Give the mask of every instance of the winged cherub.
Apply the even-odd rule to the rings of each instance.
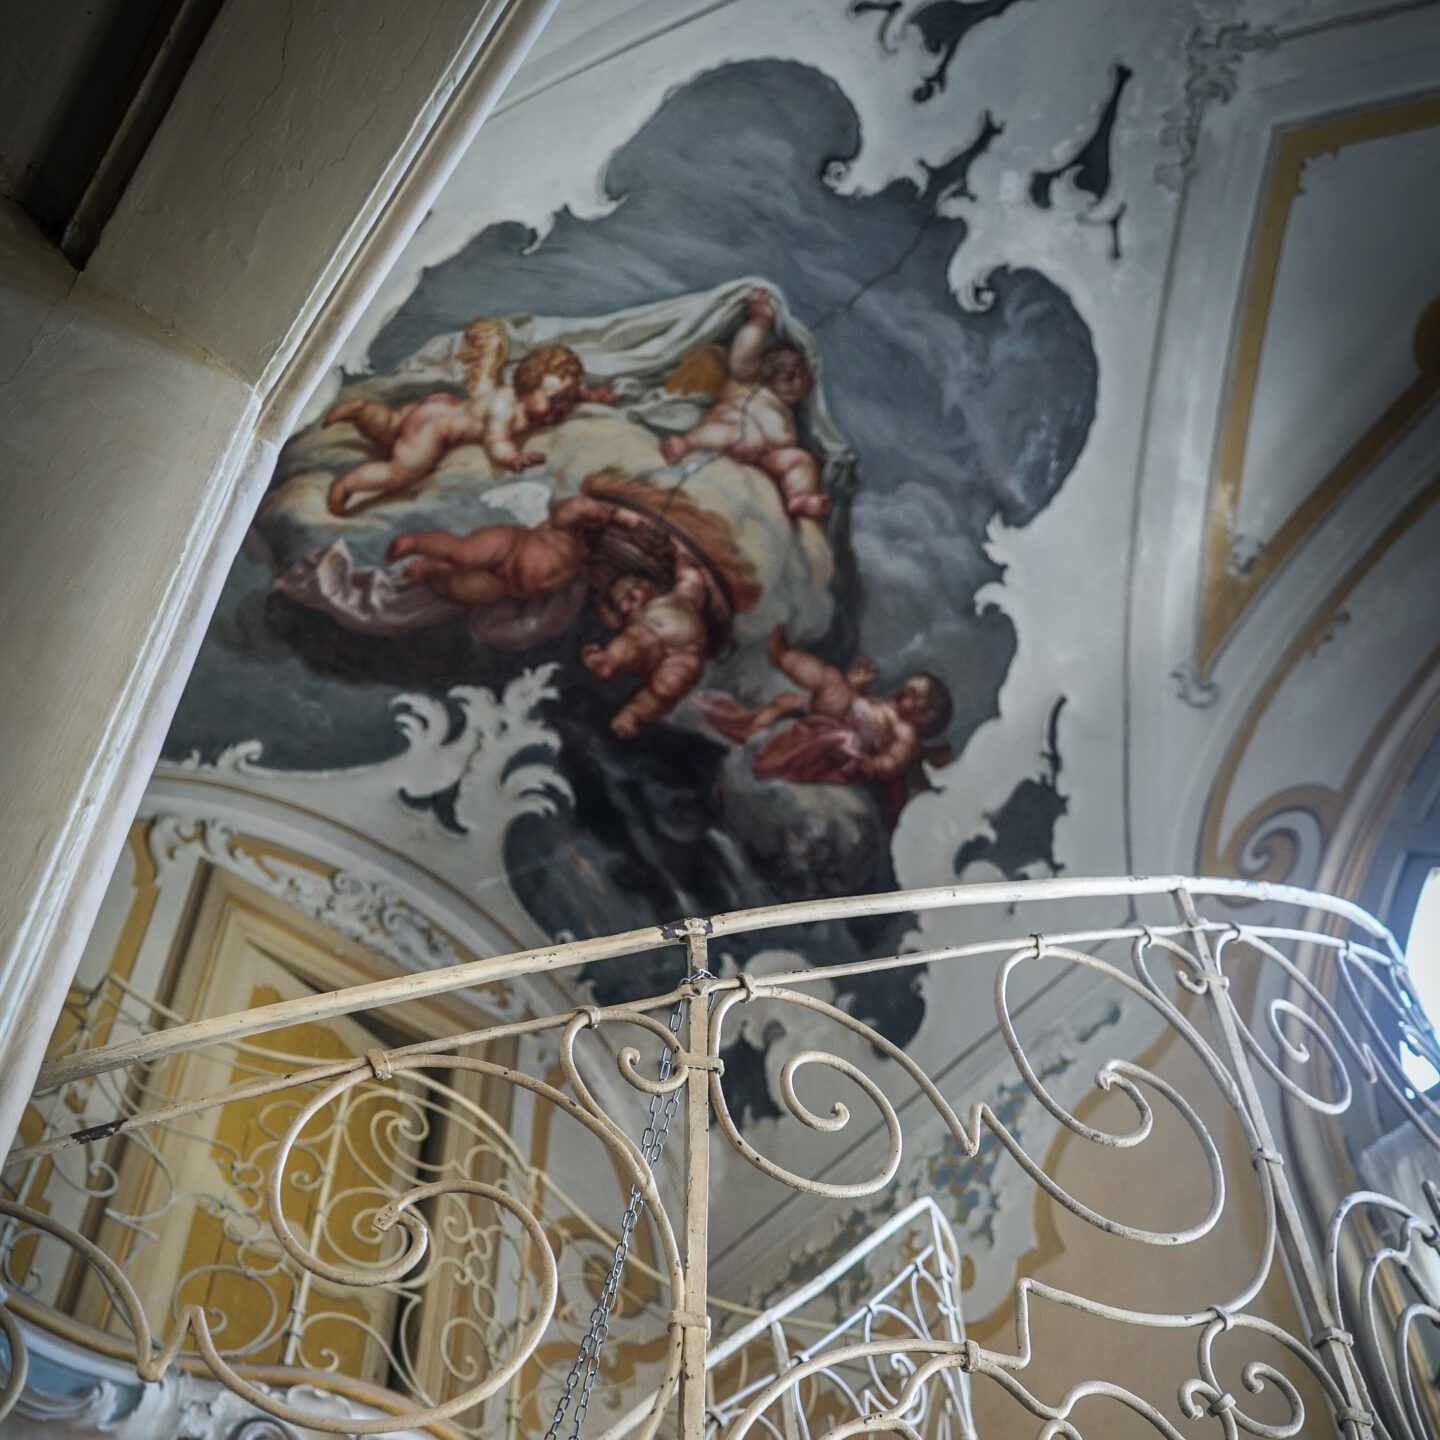
[[[647,576],[624,573],[608,586],[600,612],[616,633],[606,645],[584,645],[580,660],[596,675],[607,680],[622,672],[638,675],[644,684],[611,719],[611,729],[620,739],[634,739],[642,726],[669,715],[702,678],[709,654],[705,609],[708,598],[707,580],[699,566],[677,545],[674,558],[674,580],[667,591]]]
[[[612,578],[600,600],[600,614],[615,633],[606,645],[586,644],[579,657],[591,672],[606,680],[625,672],[639,676],[644,683],[611,720],[612,731],[621,738],[635,738],[641,726],[667,716],[701,679],[711,649],[706,609],[711,603],[710,584],[701,566],[651,519],[625,507],[583,493],[557,504],[547,519],[534,527],[500,524],[483,527],[462,536],[440,531],[411,532],[394,537],[387,551],[387,562],[406,560],[404,574],[460,606],[487,606],[506,599],[533,600],[557,594],[585,573],[608,533],[629,533],[641,552],[663,547],[672,577],[667,588],[649,575],[627,572]]]
[[[676,464],[693,449],[717,451],[763,469],[778,486],[787,513],[794,518],[823,518],[831,508],[831,498],[822,492],[819,465],[814,455],[799,444],[794,409],[812,389],[813,377],[804,355],[792,346],[769,343],[775,320],[774,300],[768,290],[758,287],[749,292],[746,302],[747,316],[732,340],[728,361],[729,377],[719,399],[688,434],[668,437],[661,449],[667,463]]]
[[[348,421],[385,454],[336,477],[328,492],[327,505],[332,514],[345,515],[351,497],[357,494],[386,495],[410,489],[431,474],[447,452],[463,444],[480,443],[494,465],[517,472],[543,462],[544,452],[521,449],[521,442],[536,430],[561,422],[579,401],[610,403],[614,397],[609,385],[592,388],[585,383],[582,362],[569,346],[549,345],[536,348],[517,365],[508,386],[500,381],[508,346],[503,326],[490,319],[477,319],[465,328],[459,358],[465,365],[465,397],[439,391],[398,409],[363,396],[340,402],[325,415],[324,424]]]
[[[707,692],[699,697],[703,714],[723,733],[740,744],[790,717],[796,717],[774,733],[757,752],[751,769],[757,778],[776,778],[803,784],[866,781],[884,785],[899,782],[924,753],[923,742],[947,728],[952,715],[952,697],[943,682],[927,671],[911,675],[887,698],[868,693],[878,676],[872,661],[859,656],[845,672],[791,645],[783,625],[771,633],[767,651],[772,665],[798,686],[757,709],[748,710],[724,692]]]

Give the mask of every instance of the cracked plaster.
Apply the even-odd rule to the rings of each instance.
[[[383,0],[338,0],[294,8],[244,0],[223,7],[152,146],[146,154],[91,262],[90,273],[150,311],[160,322],[225,360],[242,377],[256,382],[281,354],[331,260],[367,213],[394,160],[412,141],[416,126],[471,36],[501,7],[450,0],[408,0],[403,8]]]

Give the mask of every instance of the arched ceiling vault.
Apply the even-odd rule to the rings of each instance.
[[[1428,726],[1440,630],[1440,5],[1349,0],[916,0],[578,1],[562,5],[389,274],[285,446],[179,708],[142,817],[280,844],[387,891],[403,911],[472,954],[784,899],[1009,875],[1223,870],[1312,882],[1374,756]],[[1001,1055],[988,979],[932,970],[897,986],[835,985],[835,997],[956,1084],[985,1076]],[[1096,994],[1072,971],[1017,994],[1080,1092],[1091,1055],[1148,1044],[1147,1019]],[[973,1188],[983,1296],[998,1305],[1035,1226],[987,1171],[939,1174],[941,1142],[914,1157],[905,1184]],[[789,1245],[785,1207],[738,1181],[712,1235],[718,1286],[740,1292]],[[737,1038],[729,1076],[749,1125],[778,1124],[769,1032]],[[951,936],[930,917],[881,932],[836,928],[800,959],[813,964]],[[630,996],[669,979],[668,962],[570,977],[582,994]],[[758,970],[795,963],[793,954],[737,952],[721,960]]]

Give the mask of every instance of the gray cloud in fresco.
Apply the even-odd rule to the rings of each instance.
[[[853,107],[832,79],[791,61],[737,63],[705,74],[679,89],[613,158],[604,177],[604,193],[619,204],[602,218],[585,220],[563,210],[542,242],[519,225],[492,225],[452,259],[427,270],[413,296],[371,346],[372,368],[382,372],[464,317],[479,313],[595,314],[700,289],[752,272],[770,278],[818,341],[828,406],[858,454],[862,487],[851,520],[863,591],[859,636],[889,680],[918,665],[964,683],[984,674],[996,689],[1015,646],[1007,621],[973,615],[974,592],[1000,575],[981,547],[990,521],[1023,526],[1048,503],[1075,462],[1093,418],[1098,370],[1088,330],[1064,292],[1035,270],[998,271],[989,280],[994,301],[985,313],[961,310],[946,275],[966,229],[963,219],[937,216],[935,192],[954,186],[955,175],[924,193],[902,180],[871,196],[841,195],[825,179],[856,156],[863,141]]]
[[[595,314],[700,289],[752,272],[770,277],[817,340],[830,410],[857,452],[862,486],[851,518],[860,585],[858,624],[849,633],[873,654],[887,683],[913,667],[933,669],[958,688],[985,685],[959,705],[952,740],[962,743],[974,723],[988,714],[1016,643],[1008,619],[973,613],[974,592],[1000,575],[982,547],[993,519],[1022,526],[1049,502],[1080,453],[1094,412],[1098,368],[1087,328],[1064,292],[1034,269],[999,270],[990,277],[994,303],[981,314],[961,310],[946,275],[966,230],[964,220],[936,215],[936,196],[901,180],[870,196],[841,195],[825,179],[857,155],[863,140],[854,109],[832,79],[793,62],[755,61],[721,67],[680,87],[612,158],[602,182],[616,208],[595,220],[562,211],[543,241],[518,223],[492,224],[452,258],[432,268],[371,346],[371,369],[382,373],[432,338],[481,313]],[[266,684],[272,646],[240,644],[231,618],[222,613],[175,721],[166,753],[212,752],[235,738],[261,738],[269,763],[308,768],[393,753],[397,741],[386,710],[391,695],[423,683],[423,665],[399,675],[368,655],[340,681],[290,675],[284,688]],[[344,740],[341,761],[316,716],[328,697]],[[472,663],[472,680],[500,680],[504,656]],[[454,684],[467,664],[446,650],[445,679]],[[354,680],[371,682],[358,708]]]

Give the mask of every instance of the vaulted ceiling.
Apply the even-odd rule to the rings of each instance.
[[[381,288],[287,446],[217,610],[141,815],[209,821],[383,888],[391,909],[364,936],[397,960],[484,952],[779,900],[1043,873],[1229,872],[1351,889],[1402,919],[1423,846],[1382,843],[1390,810],[1435,734],[1440,696],[1440,6],[1360,0],[885,0],[580,0],[562,5]],[[999,1050],[987,989],[949,973],[835,986],[836,999],[944,1074],[984,1076]],[[1072,1059],[1147,1044],[1147,1023],[1070,975],[1033,994],[1035,1020]],[[743,1288],[758,1257],[787,1247],[787,1220],[767,1191],[737,1184],[714,1237],[721,1283]],[[563,344],[585,371],[571,411],[517,419],[473,375],[524,391],[507,365]],[[747,1125],[778,1124],[773,1035],[737,1039],[729,1080]],[[812,935],[799,958],[812,965],[950,937],[942,921]],[[1030,1239],[1030,1214],[980,1209],[997,1297]],[[584,994],[630,996],[672,977],[620,961],[571,981]],[[781,341],[812,384],[798,399],[765,379]],[[791,952],[728,955],[753,970],[796,963]],[[649,585],[631,611],[613,583],[628,574]]]

